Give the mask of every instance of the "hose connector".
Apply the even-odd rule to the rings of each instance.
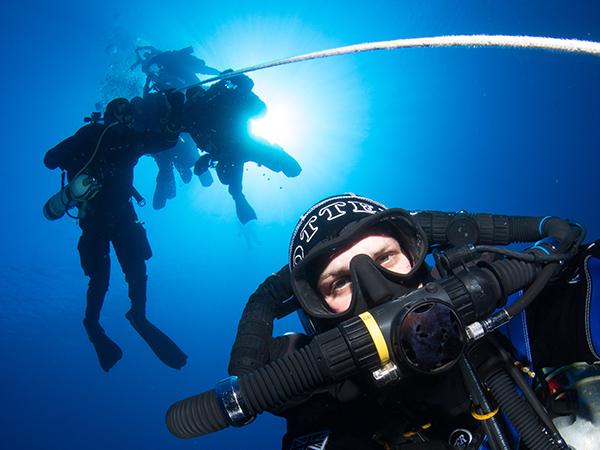
[[[243,397],[241,394],[237,376],[231,376],[218,382],[215,388],[216,395],[222,409],[228,418],[231,425],[235,427],[240,427],[250,423],[255,419],[255,416],[250,415]]]
[[[508,313],[506,309],[502,308],[487,318],[483,320],[472,323],[465,328],[467,338],[472,342],[477,340],[508,322],[511,318],[510,314]]]
[[[535,250],[539,250],[542,254],[551,255],[558,253],[558,247],[560,246],[560,242],[557,238],[553,237],[547,237],[540,240],[535,243],[532,247],[528,249],[529,253]]]

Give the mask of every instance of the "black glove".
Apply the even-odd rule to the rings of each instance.
[[[168,102],[172,109],[178,111],[182,110],[185,101],[185,97],[183,93],[174,89],[170,89],[165,92],[165,94]]]

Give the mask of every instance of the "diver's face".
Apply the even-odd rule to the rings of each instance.
[[[403,252],[398,241],[394,238],[383,234],[371,234],[357,240],[349,247],[332,257],[318,278],[317,287],[320,294],[333,312],[338,313],[346,311],[350,306],[352,295],[352,287],[350,267],[350,262],[356,255],[365,254],[386,269],[401,274],[405,274],[411,271],[411,264],[408,258]]]

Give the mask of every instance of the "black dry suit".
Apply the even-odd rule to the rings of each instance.
[[[327,439],[326,449],[362,449],[409,448],[446,449],[445,441],[456,428],[470,428],[473,438],[481,441],[483,434],[470,414],[470,402],[462,384],[460,371],[455,368],[438,376],[413,377],[383,388],[375,387],[369,374],[358,375],[342,382],[326,386],[288,402],[272,412],[286,418],[287,432],[283,439],[282,449],[299,449],[318,448]],[[232,354],[229,370],[231,375],[243,375],[310,342],[310,338],[302,335],[288,335],[270,340],[273,323],[265,318],[285,313],[285,302],[292,294],[289,269],[286,267],[267,279],[251,297],[244,312],[244,321],[240,323]],[[399,294],[407,293],[405,286],[395,290],[393,284],[377,278],[369,262],[359,259],[353,266],[353,279],[362,279],[362,302],[373,288],[381,295],[380,282]],[[403,447],[417,443],[422,439],[428,440],[422,447]],[[436,424],[434,432],[424,435],[432,422]],[[423,270],[418,274],[425,281],[429,277]],[[326,326],[328,321],[320,320],[319,326]],[[380,285],[370,284],[369,280]]]
[[[326,449],[450,449],[454,448],[485,449],[483,423],[472,416],[473,402],[465,387],[460,365],[456,364],[445,372],[435,375],[414,375],[383,387],[376,387],[368,373],[356,375],[342,382],[331,384],[290,401],[271,411],[286,418],[287,432],[283,439],[283,449],[301,449],[316,448],[327,439]],[[598,260],[600,250],[594,246],[595,254],[582,248],[578,261],[545,289],[524,316],[515,319],[513,330],[504,330],[492,339],[493,345],[510,350],[512,357],[504,350],[496,357],[497,351],[482,343],[470,350],[470,357],[480,376],[486,376],[505,363],[501,358],[517,359],[526,365],[537,368],[567,364],[577,360],[591,362],[598,361],[593,342],[587,342],[586,323],[595,318],[589,315],[590,303],[585,291],[592,288],[584,279],[583,260],[592,254]],[[307,336],[288,335],[272,339],[273,318],[285,314],[286,302],[292,294],[288,266],[268,278],[249,299],[232,352],[229,370],[231,375],[245,376],[262,366],[281,357],[290,351],[307,345],[311,340]],[[363,295],[370,296],[372,286],[367,280],[377,278],[365,260],[354,264],[353,277],[363,280]],[[508,449],[515,449],[519,447],[505,424]],[[512,383],[500,378],[491,380],[501,392]],[[523,342],[513,331],[524,327],[528,334],[528,342]],[[543,435],[539,425],[530,425],[534,437]],[[469,447],[450,447],[449,442],[460,443],[469,441]],[[519,347],[528,347],[529,355],[521,355]],[[600,337],[592,335],[599,349]],[[426,346],[431,335],[419,343]],[[503,423],[505,416],[497,415],[499,423]],[[452,353],[452,342],[450,338],[447,349]]]
[[[184,127],[190,134],[201,150],[208,153],[199,159],[194,171],[199,176],[203,175],[211,165],[216,164],[216,172],[221,183],[228,186],[228,190],[235,202],[237,215],[242,223],[256,219],[256,214],[244,197],[242,184],[244,164],[251,161],[264,166],[275,172],[282,172],[289,177],[296,177],[301,171],[301,167],[295,159],[285,152],[283,148],[251,134],[249,121],[266,113],[266,105],[252,90],[254,83],[250,78],[244,75],[239,75],[214,84],[206,91],[202,88],[189,89],[186,94],[188,98],[184,110]]]
[[[402,343],[403,357],[411,366],[398,381],[377,388],[369,372],[361,372],[336,383],[331,383],[275,406],[271,411],[287,418],[287,432],[282,443],[285,449],[480,449],[519,449],[506,417],[518,428],[527,449],[566,448],[543,413],[538,419],[531,409],[539,410],[539,402],[519,396],[515,387],[529,392],[522,374],[512,366],[515,360],[536,369],[579,361],[595,362],[600,348],[600,337],[594,322],[600,315],[600,295],[593,292],[589,266],[600,257],[598,246],[593,244],[580,250],[567,269],[555,276],[529,308],[495,333],[471,346],[462,358],[463,337],[451,331],[460,324],[435,302],[429,312],[438,308],[438,315],[427,314],[421,321],[415,309],[403,323],[414,328]],[[351,263],[353,300],[348,313],[334,314],[314,293],[314,273],[320,269],[315,249],[324,256],[336,252],[349,242],[345,234],[356,237],[367,226],[376,225],[378,232],[400,224],[393,210],[383,211],[375,204],[350,196],[318,205],[303,216],[293,236],[290,251],[293,273],[286,267],[268,278],[250,298],[239,326],[229,365],[230,374],[243,377],[260,387],[261,372],[271,377],[284,374],[302,359],[290,359],[280,364],[281,373],[256,368],[266,364],[271,365],[291,348],[313,347],[309,337],[288,336],[270,340],[274,319],[287,313],[295,295],[320,332],[332,328],[352,316],[414,290],[418,281],[427,284],[420,291],[426,292],[431,278],[424,265],[419,269],[415,267],[416,253],[412,253],[414,275],[404,278],[379,267],[365,255],[356,256]],[[481,223],[497,221],[499,230],[516,223],[509,231],[517,237],[480,237],[481,242],[528,240],[529,222],[545,223],[541,218],[494,218],[483,215],[477,218]],[[427,231],[430,242],[437,244],[444,240],[440,235],[444,230],[428,226],[432,214],[424,213],[418,218]],[[493,415],[498,403],[474,398],[482,379],[501,405],[501,414]],[[343,372],[343,358],[331,349],[329,365]],[[347,225],[351,208],[368,217],[353,225]],[[266,398],[248,395],[241,404],[243,410]],[[483,440],[490,429],[501,430],[490,447]],[[343,231],[331,237],[330,227],[336,220]],[[293,385],[294,381],[282,382],[283,393]],[[346,339],[352,336],[353,325],[346,325]],[[274,396],[285,394],[262,386]],[[493,266],[516,268],[520,263]],[[324,242],[321,252],[314,242]],[[403,241],[401,247],[406,250],[411,244]],[[308,381],[300,377],[297,381],[301,386]],[[378,219],[394,219],[386,224]]]
[[[107,371],[117,362],[121,355],[120,349],[106,337],[99,323],[100,313],[109,284],[110,266],[109,245],[112,244],[128,284],[132,308],[127,316],[134,326],[147,323],[145,314],[146,298],[146,261],[152,254],[145,230],[139,221],[131,201],[134,194],[133,179],[134,168],[139,158],[146,153],[156,152],[169,148],[175,144],[177,137],[175,133],[138,132],[121,123],[114,122],[109,125],[94,123],[85,126],[47,152],[43,163],[50,169],[59,168],[66,171],[69,181],[85,166],[85,173],[96,179],[101,186],[97,194],[79,207],[80,213],[79,223],[82,233],[78,246],[81,265],[85,273],[90,279],[87,292],[87,304],[84,323],[91,341],[95,345],[102,368]],[[186,360],[181,358],[175,365],[182,366]]]
[[[600,295],[592,289],[589,273],[598,258],[597,246],[579,247],[584,236],[581,226],[553,217],[514,217],[484,214],[473,215],[425,211],[411,213],[398,209],[388,209],[368,199],[348,194],[324,199],[302,216],[291,239],[289,267],[268,278],[250,298],[239,326],[229,369],[235,376],[219,382],[214,389],[177,402],[167,411],[167,424],[173,435],[189,438],[244,424],[265,410],[287,417],[287,432],[283,443],[284,449],[469,449],[516,450],[520,446],[512,440],[511,425],[517,430],[525,448],[532,450],[562,450],[568,448],[525,379],[524,373],[557,362],[563,363],[575,360],[598,361]],[[351,282],[352,298],[348,311],[338,314],[319,295],[318,276],[328,260],[353,246],[362,237],[381,235],[395,238],[413,266],[409,273],[392,273],[362,253],[355,256],[339,275]],[[291,293],[319,331],[310,338],[290,339],[278,346],[271,341],[273,319],[288,314]],[[517,339],[510,333],[500,334],[496,330],[509,319],[528,334],[526,359],[516,351]],[[433,248],[444,252],[436,253],[436,266],[441,277],[435,280],[422,262],[424,254]],[[528,251],[516,252],[497,247],[514,242],[537,242]],[[551,359],[539,348],[545,345],[556,350]],[[567,338],[577,349],[553,345]],[[505,298],[526,288],[524,294],[514,302]],[[527,308],[533,299],[543,308]]]
[[[242,375],[310,342],[310,338],[300,335],[288,335],[271,340],[272,318],[284,315],[294,302],[284,302],[295,294],[310,317],[310,326],[323,331],[346,319],[397,296],[403,296],[431,278],[423,259],[427,244],[425,236],[416,230],[403,210],[384,210],[383,206],[363,198],[349,195],[326,200],[304,215],[293,235],[290,250],[290,261],[294,269],[292,277],[287,266],[268,278],[250,298],[244,312],[233,348],[229,370],[231,375]],[[428,428],[428,423],[441,417],[445,418],[443,430],[438,428],[437,433],[450,433],[455,425],[473,421],[468,414],[469,403],[464,390],[455,388],[461,384],[460,372],[455,370],[440,377],[413,378],[387,388],[375,388],[368,376],[357,376],[342,382],[324,387],[287,403],[273,412],[287,418],[287,432],[283,440],[283,448],[317,448],[327,438],[327,449],[379,449],[418,441],[416,433]],[[353,298],[347,313],[331,313],[314,292],[314,276],[322,267],[320,259],[342,248],[358,236],[374,228],[381,232],[400,236],[401,246],[410,258],[413,270],[402,276],[386,271],[381,272],[368,257],[358,257],[351,263]],[[404,239],[411,234],[415,239]]]

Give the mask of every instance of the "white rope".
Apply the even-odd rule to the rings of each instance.
[[[402,48],[427,47],[500,47],[541,49],[577,53],[600,55],[600,43],[596,42],[572,39],[564,39],[544,37],[499,35],[452,35],[445,36],[418,38],[410,38],[364,43],[334,48],[300,55],[254,65],[204,80],[197,84],[204,84],[231,77],[240,74],[298,62],[347,54],[380,50],[390,50]]]

